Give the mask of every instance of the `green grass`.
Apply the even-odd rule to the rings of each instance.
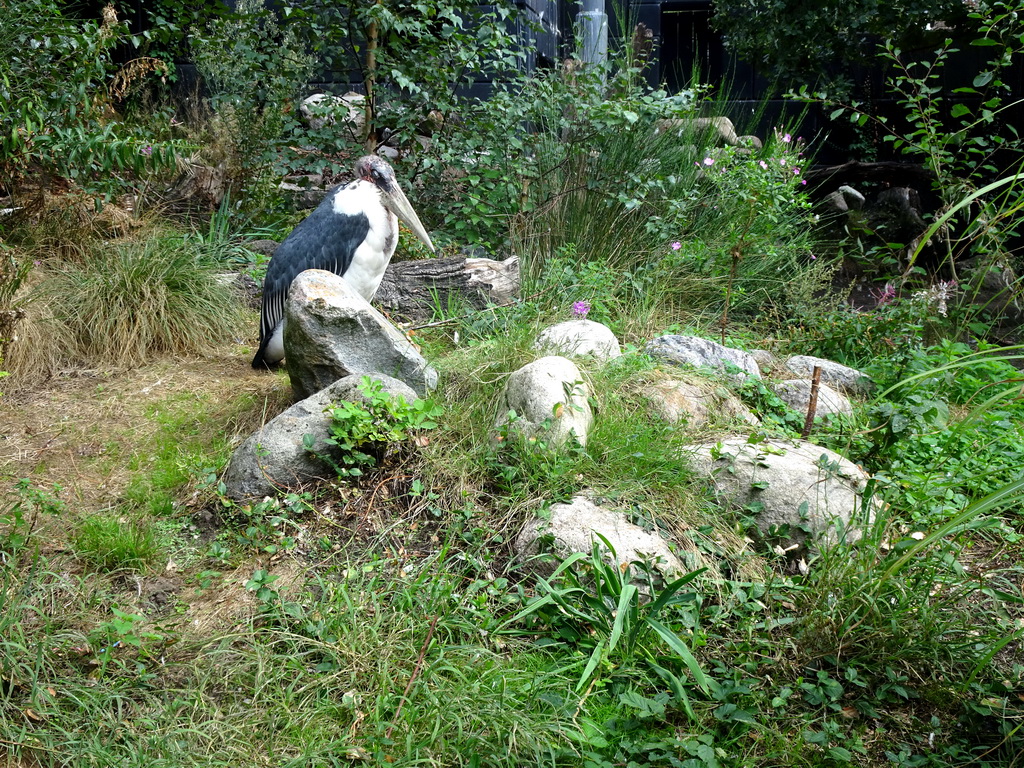
[[[219,275],[224,268],[178,238],[151,237],[139,243],[107,244],[94,247],[81,260],[50,264],[38,291],[49,312],[49,323],[57,329],[50,343],[63,345],[56,353],[65,360],[110,365],[138,365],[162,355],[196,355],[232,338],[241,321],[241,310],[229,282]]]
[[[80,523],[72,537],[75,554],[93,568],[104,572],[125,571],[144,571],[158,564],[164,552],[159,539],[149,521],[127,519],[107,512],[86,516]]]

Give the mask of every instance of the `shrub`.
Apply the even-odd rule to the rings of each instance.
[[[142,243],[114,244],[98,247],[81,262],[56,265],[38,289],[36,301],[46,304],[55,330],[53,343],[62,344],[61,336],[68,335],[59,353],[66,361],[91,361],[105,364],[138,365],[160,354],[197,354],[231,338],[241,319],[240,307],[229,283],[219,274],[217,265],[175,239],[151,238]]]
[[[110,54],[125,32],[111,5],[104,8],[102,24],[67,19],[55,0],[11,0],[3,6],[5,20],[0,32],[0,180],[15,186],[28,175],[44,186],[54,177],[70,179],[91,192],[109,194],[125,186],[124,171],[128,176],[174,165],[174,143],[150,141],[146,136],[134,135],[128,126],[111,117],[110,98],[105,88],[112,69]]]
[[[191,36],[192,56],[209,92],[209,103],[212,113],[211,125],[214,142],[211,148],[212,160],[226,165],[229,183],[236,191],[243,192],[241,201],[249,210],[265,202],[266,188],[272,185],[269,174],[289,121],[289,101],[295,98],[314,71],[314,59],[306,53],[298,33],[292,25],[284,24],[258,0],[239,1],[235,13],[219,15]]]

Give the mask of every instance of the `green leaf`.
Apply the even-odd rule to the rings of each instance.
[[[583,672],[575,690],[580,691],[590,679],[603,657],[605,648],[605,640],[601,639],[594,649]]]
[[[954,118],[962,117],[962,116],[970,114],[970,109],[966,105],[958,103],[953,105],[951,112],[951,116]]]
[[[973,81],[973,84],[976,88],[985,86],[991,82],[994,76],[994,72],[988,71],[990,72],[983,72],[976,76]]]
[[[626,584],[621,593],[617,606],[616,613],[609,640],[608,647],[608,651],[613,651],[617,645],[618,641],[622,634],[625,620],[630,612],[630,606],[638,591],[637,587],[632,584]]]
[[[684,643],[676,634],[656,620],[648,617],[645,622],[658,633],[666,643],[683,661],[693,676],[696,683],[705,693],[709,693],[709,681],[696,659]]]
[[[850,750],[842,747],[829,747],[827,751],[828,755],[835,760],[846,763],[852,762],[852,754]]]

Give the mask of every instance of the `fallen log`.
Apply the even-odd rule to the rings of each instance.
[[[392,263],[388,268],[374,298],[374,303],[389,313],[405,319],[417,321],[429,319],[435,314],[435,310],[445,313],[467,306],[478,309],[507,303],[517,296],[519,291],[519,258],[514,256],[502,261],[479,258],[449,257]]]

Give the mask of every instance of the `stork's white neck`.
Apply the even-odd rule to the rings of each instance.
[[[378,188],[372,183],[359,179],[338,190],[334,196],[333,209],[336,213],[351,216],[365,216],[370,227],[364,240],[356,249],[352,262],[343,277],[352,287],[369,301],[375,293],[396,247],[398,238],[398,220],[394,213],[384,206]]]

